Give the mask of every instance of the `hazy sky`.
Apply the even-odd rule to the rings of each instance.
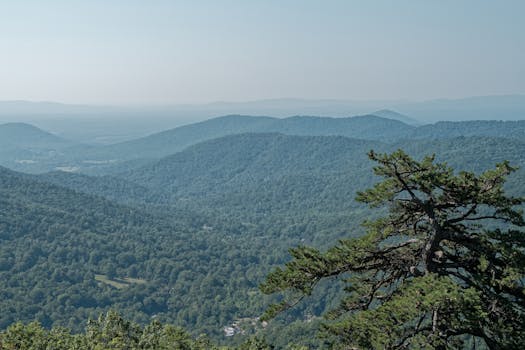
[[[494,94],[524,94],[525,88],[525,0],[363,0],[359,1],[217,0],[204,1],[118,0],[0,0],[0,100],[25,99],[80,103],[117,104],[195,103],[224,100],[236,101],[283,97],[357,99],[422,99]]]

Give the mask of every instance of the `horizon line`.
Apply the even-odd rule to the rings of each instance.
[[[399,98],[356,99],[348,98],[315,98],[293,97],[284,97],[266,98],[242,100],[216,100],[205,102],[188,102],[144,103],[137,104],[129,103],[93,103],[71,102],[65,102],[57,100],[9,99],[0,99],[1,104],[11,103],[47,104],[63,106],[78,107],[132,108],[186,107],[207,106],[234,104],[252,104],[250,103],[289,101],[304,102],[361,103],[423,103],[445,101],[455,101],[466,100],[474,98],[484,98],[525,97],[525,93],[504,93],[500,94],[469,95],[461,97],[440,97],[421,99]]]

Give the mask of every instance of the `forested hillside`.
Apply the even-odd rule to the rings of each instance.
[[[195,335],[206,333],[224,342],[222,328],[241,318],[247,320],[246,332],[255,332],[257,327],[250,325],[263,311],[267,298],[263,298],[256,287],[270,267],[283,261],[287,248],[300,242],[299,234],[291,217],[288,230],[267,232],[263,227],[238,221],[233,218],[225,220],[203,216],[174,208],[145,211],[115,204],[109,201],[38,181],[34,177],[13,172],[2,168],[0,174],[0,278],[3,286],[0,297],[3,312],[0,321],[0,327],[4,328],[13,322],[37,320],[47,327],[62,325],[79,332],[87,319],[111,308],[117,309],[135,322],[148,323],[153,318],[183,326]],[[325,310],[323,304],[315,304],[309,312]]]
[[[165,158],[157,162],[124,174],[124,178],[155,190],[163,189],[165,193],[169,193],[174,202],[197,201],[203,205],[225,207],[230,210],[236,208],[238,212],[255,211],[282,211],[287,215],[312,208],[325,212],[332,212],[347,209],[353,202],[348,200],[359,187],[369,182],[365,174],[369,167],[365,152],[374,146],[373,142],[339,137],[318,137],[288,136],[280,134],[242,134],[211,140],[191,147],[184,151]],[[355,179],[351,183],[345,182],[348,175]],[[383,146],[375,143],[378,148]]]
[[[102,176],[91,176],[79,173],[66,172],[62,171],[55,171],[31,177],[35,180],[54,184],[81,192],[100,196],[122,203],[129,203],[138,204],[142,203],[157,204],[167,203],[169,197],[166,192],[156,191],[150,188],[140,185],[139,183],[130,181],[125,178],[106,175]]]
[[[517,127],[515,137],[507,138],[489,136],[409,138],[391,139],[387,136],[384,142],[339,136],[302,136],[279,133],[249,133],[229,135],[200,142],[160,159],[121,168],[110,176],[90,176],[78,173],[56,172],[30,176],[0,167],[0,280],[5,287],[0,291],[0,308],[7,311],[0,316],[1,329],[18,320],[27,322],[37,318],[45,327],[65,325],[79,332],[87,319],[114,307],[130,320],[145,324],[154,319],[184,327],[195,336],[205,332],[218,343],[239,344],[252,334],[265,335],[278,346],[283,346],[292,339],[317,349],[321,343],[312,335],[321,314],[338,302],[342,290],[327,282],[305,303],[264,327],[257,319],[271,300],[259,293],[258,286],[271,268],[286,262],[288,248],[304,244],[322,248],[339,239],[363,234],[358,224],[373,214],[353,200],[357,191],[370,187],[377,179],[370,176],[372,165],[366,155],[369,149],[387,153],[400,148],[417,158],[432,153],[458,170],[482,171],[505,159],[517,166],[525,165],[525,146]],[[524,171],[520,170],[511,176],[507,188],[510,193],[523,195]],[[290,118],[287,122],[295,133],[317,127],[317,119],[301,124],[309,118]],[[224,336],[223,327],[238,323],[245,335]],[[231,129],[239,120],[251,123],[258,118],[231,117]],[[373,121],[369,128],[382,119],[364,117],[360,122]],[[262,117],[259,126],[275,120]]]
[[[0,263],[2,284],[2,309],[10,311],[2,313],[1,326],[5,327],[13,321],[37,319],[45,325],[60,324],[74,327],[98,309],[114,304],[128,311],[134,298],[146,309],[136,309],[138,318],[147,319],[145,298],[151,298],[151,306],[155,306],[154,300],[160,295],[167,296],[167,291],[157,289],[153,269],[145,267],[152,263],[156,265],[162,261],[161,239],[180,240],[189,231],[184,224],[166,223],[162,218],[150,216],[131,208],[122,207],[100,198],[93,197],[52,185],[37,182],[27,177],[1,168],[0,177],[2,206],[0,240]],[[98,274],[110,277],[137,277],[141,283],[131,283],[123,292],[95,279]]]
[[[212,334],[218,334],[238,311],[258,310],[264,299],[255,298],[251,301],[245,297],[248,290],[254,290],[262,273],[257,266],[268,266],[276,262],[274,255],[259,256],[257,251],[263,247],[252,239],[250,243],[234,232],[218,232],[212,235],[207,227],[215,226],[214,222],[172,209],[169,218],[114,204],[106,200],[35,181],[17,173],[2,168],[0,175],[1,209],[0,214],[0,278],[2,282],[1,300],[2,310],[0,324],[2,328],[17,320],[26,321],[37,319],[45,326],[62,325],[78,330],[88,317],[92,317],[109,307],[118,309],[136,321],[148,323],[152,316]]]

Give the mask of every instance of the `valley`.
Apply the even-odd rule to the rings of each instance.
[[[257,288],[271,269],[288,261],[288,248],[300,245],[326,248],[339,239],[362,236],[361,222],[372,217],[370,211],[354,200],[356,192],[371,186],[378,180],[371,175],[373,165],[366,156],[369,151],[388,152],[403,149],[416,158],[431,154],[457,169],[480,172],[505,159],[522,169],[525,164],[525,125],[521,122],[448,122],[415,127],[398,121],[372,116],[342,119],[301,117],[282,119],[259,117],[227,116],[162,132],[140,139],[108,146],[90,146],[75,144],[28,125],[0,125],[0,132],[14,136],[0,138],[4,151],[0,155],[0,217],[0,279],[4,287],[0,293],[0,307],[5,310],[0,319],[0,327],[4,328],[18,320],[26,322],[36,319],[45,327],[65,326],[81,332],[85,321],[113,308],[139,324],[147,324],[153,319],[183,327],[195,336],[204,332],[218,343],[234,345],[255,334],[274,338],[279,347],[292,336],[299,343],[315,347],[322,346],[311,335],[321,315],[339,302],[342,290],[327,282],[307,301],[263,327],[255,321],[246,322],[241,331],[225,338],[224,328],[241,319],[256,320],[276,297],[263,295]],[[524,195],[525,172],[519,170],[510,177],[507,188],[511,194]]]

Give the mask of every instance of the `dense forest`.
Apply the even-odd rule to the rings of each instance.
[[[418,160],[431,153],[455,169],[480,173],[505,160],[518,167],[525,165],[525,124],[521,122],[473,122],[439,123],[417,127],[375,116],[339,118],[295,117],[283,119],[264,117],[228,116],[167,131],[129,142],[106,146],[83,145],[64,140],[28,125],[0,125],[1,144],[6,151],[0,153],[0,170],[0,307],[0,329],[7,329],[0,338],[7,345],[16,334],[38,334],[39,341],[50,342],[60,336],[66,344],[79,344],[78,348],[95,348],[106,340],[107,318],[119,319],[118,325],[125,324],[131,348],[163,348],[159,345],[145,345],[150,331],[158,335],[152,342],[181,342],[180,348],[196,349],[214,346],[236,346],[247,348],[302,346],[320,348],[328,344],[315,336],[322,315],[339,304],[344,292],[340,285],[326,281],[295,307],[267,323],[260,320],[264,312],[279,297],[261,293],[259,286],[273,269],[289,261],[288,248],[306,245],[325,250],[340,239],[362,236],[361,222],[382,215],[383,211],[372,211],[355,200],[356,192],[369,188],[380,180],[372,175],[373,163],[367,157],[368,151],[391,152],[402,149]],[[524,195],[525,172],[521,169],[509,175],[505,188],[509,194]]]

